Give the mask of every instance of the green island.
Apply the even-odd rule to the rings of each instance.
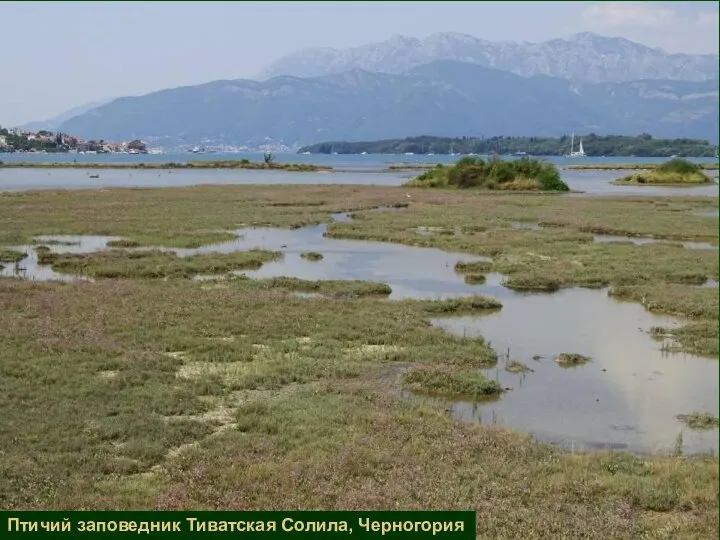
[[[497,136],[484,138],[472,137],[460,137],[456,138],[429,136],[422,136],[396,139],[350,142],[346,141],[322,142],[301,147],[298,153],[329,154],[408,154],[474,154],[487,155],[495,153],[502,155],[517,154],[536,156],[560,156],[569,154],[571,143],[571,135],[566,135],[557,138]],[[642,134],[638,136],[602,135],[591,134],[575,134],[575,146],[581,136],[586,154],[593,157],[616,156],[670,157],[674,156],[693,157],[717,157],[717,146],[706,140],[681,138],[675,139],[657,139],[648,134]]]
[[[490,190],[527,191],[569,191],[569,187],[560,179],[560,175],[556,167],[552,164],[535,159],[525,157],[518,160],[504,161],[496,157],[486,161],[481,158],[467,156],[460,159],[456,164],[447,166],[439,164],[404,185],[411,187],[419,187],[442,188],[454,187],[459,188],[478,188]]]
[[[35,191],[0,193],[0,246],[8,260],[18,260],[18,246],[31,246],[40,235],[113,235],[124,249],[85,255],[60,254],[62,239],[35,250],[60,272],[90,272],[96,280],[69,283],[0,277],[0,415],[3,419],[0,441],[0,505],[4,510],[133,509],[472,509],[478,512],[482,538],[509,538],[521,535],[543,538],[715,538],[718,525],[718,456],[683,454],[682,450],[640,456],[624,451],[570,452],[508,428],[457,420],[438,395],[502,400],[509,393],[478,371],[498,367],[498,354],[485,339],[457,336],[430,325],[428,319],[449,314],[502,314],[502,301],[482,296],[442,300],[388,300],[389,285],[365,281],[315,281],[284,277],[265,279],[223,276],[226,271],[279,259],[273,251],[180,257],[148,249],[154,247],[190,248],[232,239],[231,231],[254,225],[290,229],[326,223],[328,238],[378,241],[491,257],[492,261],[458,263],[459,274],[501,273],[509,286],[610,288],[614,296],[649,311],[682,317],[680,326],[670,329],[679,350],[705,356],[708,363],[718,359],[718,293],[700,285],[719,276],[717,252],[660,244],[642,246],[593,242],[594,233],[718,243],[718,221],[698,214],[717,208],[717,197],[582,197],[474,189],[323,185],[206,185],[172,188]],[[216,282],[188,279],[194,272],[218,272]],[[513,377],[534,377],[532,370],[508,364]],[[418,229],[453,230],[453,234],[418,235]],[[514,222],[540,223],[539,229],[513,229]],[[351,221],[333,222],[335,212],[352,212]],[[580,368],[585,375],[597,367],[594,361]],[[708,428],[716,419],[698,418]],[[400,206],[403,212],[375,211]],[[575,349],[560,342],[558,351]]]
[[[653,169],[646,172],[635,173],[611,182],[617,185],[661,185],[678,186],[710,184],[714,183],[712,179],[702,172],[701,167],[684,159],[676,158],[657,166]]]
[[[148,169],[152,170],[161,169],[238,169],[261,170],[277,170],[293,172],[318,172],[329,171],[333,169],[329,166],[295,163],[280,163],[272,161],[258,162],[252,162],[247,159],[227,160],[153,163],[141,162],[106,163],[90,162],[26,162],[0,161],[0,168],[26,168],[59,169]]]

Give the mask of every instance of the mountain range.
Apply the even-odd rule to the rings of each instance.
[[[295,146],[328,140],[362,140],[396,138],[426,134],[441,136],[473,136],[518,135],[555,137],[566,133],[637,134],[646,132],[659,137],[694,137],[717,141],[718,115],[718,56],[672,55],[622,39],[580,34],[568,40],[554,40],[539,44],[492,43],[457,34],[440,34],[422,41],[406,37],[330,55],[345,60],[323,65],[317,54],[292,55],[269,67],[265,74],[284,73],[261,81],[235,79],[158,91],[143,96],[119,98],[62,122],[60,130],[88,138],[127,139],[139,138],[166,145],[204,142],[257,145],[269,141]],[[479,44],[485,44],[486,55],[481,58]],[[503,68],[482,65],[480,59]]]
[[[89,102],[66,111],[50,119],[30,122],[21,126],[21,128],[30,131],[35,131],[44,130],[55,131],[66,121],[76,116],[78,116],[113,100],[111,99],[105,99],[107,100]]]
[[[327,48],[305,49],[282,58],[268,66],[260,75],[260,80],[282,75],[313,77],[356,69],[397,74],[406,72],[412,68],[438,60],[451,60],[504,70],[522,76],[546,75],[581,82],[619,82],[648,79],[701,81],[718,79],[718,55],[669,54],[661,49],[649,47],[623,38],[607,37],[588,32],[576,34],[568,39],[555,39],[539,43],[494,42],[459,33],[446,32],[432,35],[423,40],[404,36],[395,36],[385,41],[342,50]]]

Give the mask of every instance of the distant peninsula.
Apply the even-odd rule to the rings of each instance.
[[[397,154],[445,155],[454,154],[553,156],[561,156],[569,153],[571,144],[571,136],[555,138],[529,137],[506,137],[474,138],[468,137],[454,138],[427,136],[409,137],[411,138],[350,142],[323,142],[301,147],[297,153],[324,154]],[[698,139],[656,139],[647,133],[637,136],[610,135],[604,136],[591,134],[581,136],[586,155],[590,157],[629,157],[633,156],[650,157],[716,157],[716,146],[706,140]],[[575,135],[575,144],[577,148],[580,135]]]

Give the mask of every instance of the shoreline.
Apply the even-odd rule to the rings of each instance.
[[[662,163],[657,164],[651,163],[642,163],[638,164],[628,163],[616,163],[614,164],[586,164],[567,165],[563,168],[570,170],[652,170],[658,168]],[[702,170],[718,170],[718,162],[713,163],[696,163]]]
[[[269,163],[247,162],[227,160],[217,161],[173,162],[153,163],[122,163],[118,162],[110,163],[88,162],[4,162],[0,159],[0,169],[4,168],[75,169],[205,169],[235,169],[258,170],[276,170],[294,172],[326,172],[333,171],[334,167],[323,165],[296,163]]]

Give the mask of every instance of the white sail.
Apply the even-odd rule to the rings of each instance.
[[[583,147],[582,140],[581,138],[579,146],[578,155],[584,156],[585,154]]]

